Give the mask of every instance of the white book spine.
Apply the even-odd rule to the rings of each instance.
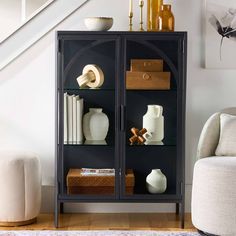
[[[74,95],[72,97],[72,104],[73,102],[72,109],[72,116],[73,116],[72,120],[73,118],[72,123],[73,125],[72,130],[73,128],[72,135],[73,135],[72,142],[74,144],[76,144],[77,132],[76,133],[77,129],[77,109],[76,102],[78,97]]]
[[[72,144],[73,142],[73,96],[75,95],[68,95],[68,144]]]
[[[78,144],[82,144],[83,142],[83,135],[82,126],[83,110],[83,105],[84,101],[83,99],[79,99],[78,101],[77,99],[77,132],[76,143]]]
[[[67,120],[68,114],[68,94],[66,93],[64,93],[64,144],[67,144],[68,142],[68,118]]]

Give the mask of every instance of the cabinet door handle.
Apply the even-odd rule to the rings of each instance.
[[[121,124],[120,127],[121,131],[125,131],[125,122],[126,110],[124,105],[121,105],[121,115],[120,120]]]

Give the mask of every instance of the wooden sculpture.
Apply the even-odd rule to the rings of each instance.
[[[128,140],[130,141],[130,145],[134,145],[136,142],[138,145],[142,145],[144,144],[146,140],[143,136],[147,131],[145,128],[143,128],[140,130],[134,127],[132,128],[131,129],[131,133],[134,135]]]

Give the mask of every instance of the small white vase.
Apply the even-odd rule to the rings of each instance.
[[[150,144],[150,142],[160,142],[163,140],[164,136],[164,118],[162,114],[163,112],[163,107],[159,105],[148,105],[148,108],[146,113],[143,117],[143,128],[146,128],[149,133],[151,133],[152,136],[150,140],[148,140]]]
[[[153,169],[150,174],[146,177],[146,186],[149,193],[153,194],[162,193],[166,191],[167,185],[167,180],[166,176],[162,173],[160,169]]]
[[[97,141],[104,141],[107,135],[109,127],[109,120],[106,114],[102,112],[102,108],[90,108],[88,113],[85,114],[83,118],[83,130],[86,140],[91,141],[91,143],[95,144],[96,142],[93,141]]]

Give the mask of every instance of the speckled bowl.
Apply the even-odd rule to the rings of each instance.
[[[109,17],[88,17],[84,19],[84,22],[88,30],[93,31],[107,31],[112,27],[113,23],[113,18]]]

